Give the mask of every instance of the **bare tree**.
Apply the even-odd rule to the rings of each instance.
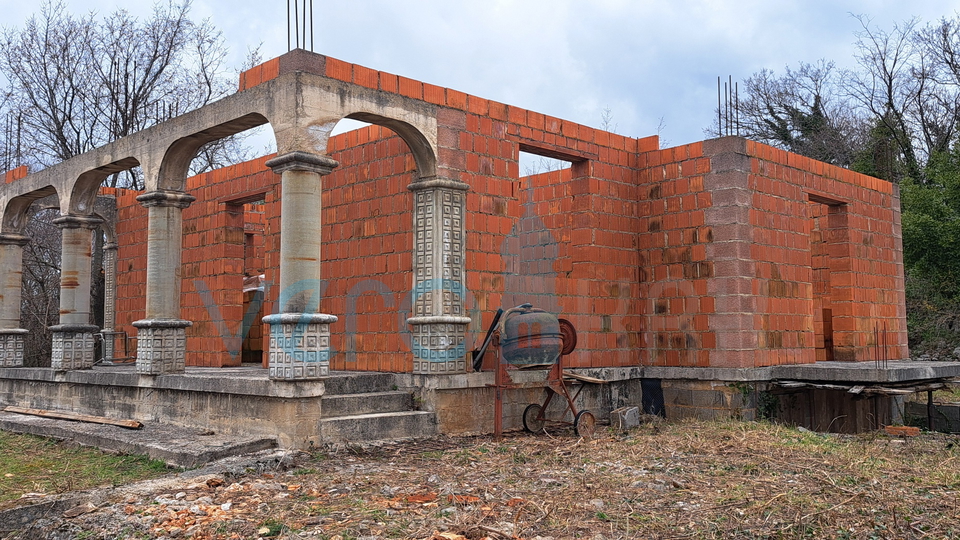
[[[874,27],[866,17],[857,16],[862,29],[856,33],[856,68],[838,71],[832,62],[800,63],[797,69],[788,68],[781,76],[770,70],[761,70],[744,81],[744,87],[738,100],[741,133],[748,137],[837,165],[851,167],[895,181],[908,177],[925,182],[925,165],[931,157],[949,152],[957,140],[957,127],[960,120],[960,16],[941,19],[938,23],[921,26],[915,19],[896,25],[889,31]],[[707,134],[720,133],[715,125]]]
[[[740,133],[749,138],[841,166],[849,166],[854,160],[863,138],[863,121],[845,98],[840,86],[840,76],[832,62],[821,60],[814,64],[802,63],[795,69],[787,67],[783,76],[766,69],[759,71],[744,81],[744,88],[738,100]],[[718,125],[714,125],[707,133],[716,136],[720,133]]]
[[[49,366],[52,336],[49,327],[58,323],[59,313],[61,234],[59,229],[50,222],[60,213],[53,207],[56,203],[55,199],[43,199],[31,206],[25,232],[32,240],[24,247],[23,262],[21,309],[21,325],[30,331],[27,335],[25,346],[25,366]]]
[[[225,69],[226,50],[221,33],[207,21],[197,23],[189,19],[191,0],[167,0],[154,6],[152,16],[141,21],[122,9],[100,18],[94,13],[75,17],[61,0],[45,0],[38,14],[28,19],[22,28],[6,28],[0,35],[0,84],[6,78],[6,87],[0,87],[0,118],[7,118],[0,132],[1,159],[8,169],[24,163],[38,170],[220,99],[235,89],[236,72]],[[27,346],[27,365],[48,365],[50,353],[50,326],[59,322],[60,231],[49,221],[56,216],[56,201],[40,201],[31,208],[26,232],[32,240],[24,249],[24,265],[21,325],[30,331]],[[204,145],[190,167],[196,173],[249,159],[251,153],[243,143],[243,134]],[[101,261],[102,235],[93,235],[93,307],[102,307]],[[113,176],[107,181],[113,187],[144,188],[138,169]],[[259,50],[249,51],[245,68],[259,62]],[[93,312],[90,323],[102,324],[102,314]]]
[[[932,115],[932,109],[925,108],[924,99],[933,92],[935,87],[929,77],[930,63],[928,58],[923,55],[916,38],[917,20],[912,20],[900,25],[895,25],[891,32],[871,27],[869,19],[859,16],[862,29],[857,35],[857,52],[855,57],[861,69],[846,72],[848,94],[878,123],[884,128],[884,133],[895,142],[903,161],[904,174],[913,178],[920,178],[922,167],[918,150],[928,155],[930,148],[918,147],[916,135],[924,132],[923,117]]]
[[[234,88],[234,76],[224,65],[226,50],[221,33],[206,20],[198,23],[189,20],[191,0],[157,3],[151,18],[141,21],[121,9],[99,19],[94,12],[81,17],[70,14],[62,0],[45,0],[38,15],[31,17],[22,28],[7,29],[0,38],[0,72],[7,80],[6,99],[0,102],[0,110],[22,122],[21,157],[35,168],[42,168],[179,115],[225,96]],[[196,173],[250,157],[237,137],[208,145],[193,164]],[[134,174],[112,177],[111,182],[142,190],[142,181]]]

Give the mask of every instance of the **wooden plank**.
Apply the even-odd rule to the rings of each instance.
[[[567,371],[563,371],[563,376],[574,379],[579,381],[591,383],[596,384],[607,384],[608,381],[575,373]]]
[[[7,406],[3,411],[28,415],[93,423],[113,425],[131,429],[140,429],[144,425],[138,421],[130,420],[120,420],[103,417],[64,412],[36,409],[24,408],[13,406]]]

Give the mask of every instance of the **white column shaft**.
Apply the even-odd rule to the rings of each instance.
[[[320,305],[319,285],[321,258],[321,175],[313,171],[297,170],[285,170],[281,178],[281,205],[280,274],[281,298],[286,301],[280,307],[280,313],[318,313]]]
[[[148,233],[145,319],[180,319],[180,314],[182,226],[182,209],[175,206],[149,206],[148,211]]]
[[[90,325],[91,295],[91,266],[92,262],[91,241],[91,230],[83,227],[62,228],[61,277],[60,284],[60,324],[75,325]]]

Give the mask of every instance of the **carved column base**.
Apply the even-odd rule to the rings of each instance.
[[[329,375],[330,345],[330,324],[339,320],[336,316],[325,314],[303,314],[292,313],[270,315],[263,318],[263,322],[270,325],[270,334],[268,354],[269,360],[269,378],[279,380],[300,380],[321,378]]]
[[[467,327],[471,320],[469,317],[449,316],[427,316],[410,318],[406,322],[412,326],[412,337],[411,344],[414,355],[413,374],[445,374],[466,372],[466,357],[465,336]]]
[[[103,358],[109,361],[115,357],[116,347],[115,348],[116,335],[113,334],[114,330],[113,328],[104,328],[102,331],[102,336]]]
[[[193,325],[191,321],[171,319],[147,319],[133,322],[133,326],[138,329],[136,369],[138,374],[155,375],[185,372],[185,360],[186,340],[185,329]]]
[[[51,368],[57,371],[91,369],[95,361],[95,345],[94,334],[100,329],[92,325],[76,325],[64,324],[49,327],[52,332],[52,347]]]
[[[24,362],[25,337],[29,330],[23,329],[0,329],[0,367],[22,367]]]

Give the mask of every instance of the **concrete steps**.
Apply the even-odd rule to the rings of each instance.
[[[321,404],[321,419],[319,423],[319,434],[322,441],[328,443],[347,443],[430,437],[437,434],[436,418],[434,412],[416,411],[412,393],[395,390],[393,374],[338,374],[325,381],[325,392]]]
[[[399,439],[428,437],[436,435],[437,431],[435,415],[431,412],[421,411],[399,411],[393,412],[356,415],[320,419],[320,437],[325,442],[336,442],[340,443],[363,442]]]
[[[324,379],[325,395],[337,395],[387,391],[395,390],[395,379],[393,373],[338,372],[332,372],[329,378]]]
[[[362,415],[389,412],[412,411],[414,407],[413,397],[410,393],[397,391],[358,393],[327,396],[322,397],[321,411],[324,418]]]

